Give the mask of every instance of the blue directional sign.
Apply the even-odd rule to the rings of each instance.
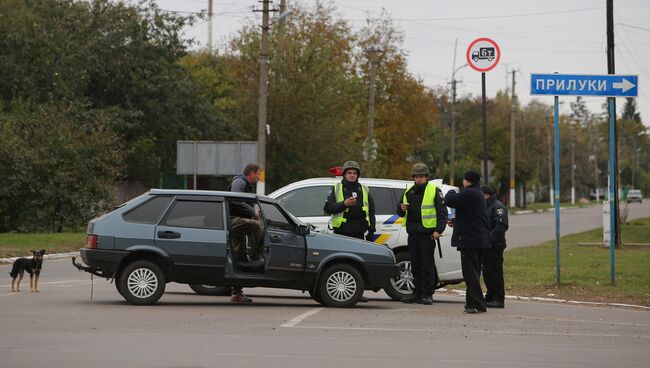
[[[556,74],[531,74],[531,95],[556,95],[604,96],[615,97],[634,97],[638,96],[638,75],[578,75]]]

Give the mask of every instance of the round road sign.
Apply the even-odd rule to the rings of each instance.
[[[473,41],[468,47],[466,55],[467,63],[475,70],[481,72],[486,72],[497,66],[501,56],[500,49],[496,42],[488,38],[480,38]]]

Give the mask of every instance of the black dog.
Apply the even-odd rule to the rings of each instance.
[[[37,287],[43,261],[43,257],[46,251],[43,249],[39,251],[30,250],[33,254],[33,258],[18,258],[13,264],[12,270],[10,274],[12,278],[12,292],[21,290],[19,285],[23,278],[25,270],[30,274],[30,291],[35,292],[39,291]],[[14,284],[19,275],[15,289]]]

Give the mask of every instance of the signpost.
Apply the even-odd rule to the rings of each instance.
[[[488,38],[478,38],[471,43],[468,48],[466,53],[466,57],[468,65],[478,72],[481,72],[482,84],[482,109],[483,131],[483,178],[485,184],[488,184],[488,165],[487,142],[487,128],[486,105],[486,91],[485,72],[489,71],[496,67],[501,57],[500,49],[496,42]]]
[[[554,95],[555,135],[555,191],[556,241],[556,279],[558,286],[560,282],[560,258],[559,254],[560,222],[559,158],[559,95],[602,96],[609,96],[609,129],[610,183],[609,187],[610,193],[610,278],[611,284],[615,285],[615,228],[616,215],[614,198],[616,187],[616,181],[615,166],[616,162],[615,141],[615,122],[614,97],[636,97],[638,93],[638,75],[620,75],[610,74],[606,75],[554,74],[531,74],[531,95]]]

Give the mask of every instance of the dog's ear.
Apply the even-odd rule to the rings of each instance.
[[[43,248],[41,251],[42,254],[45,254],[46,252],[45,248],[44,250]]]
[[[32,249],[31,251],[30,249],[30,252],[35,253],[36,251]]]

